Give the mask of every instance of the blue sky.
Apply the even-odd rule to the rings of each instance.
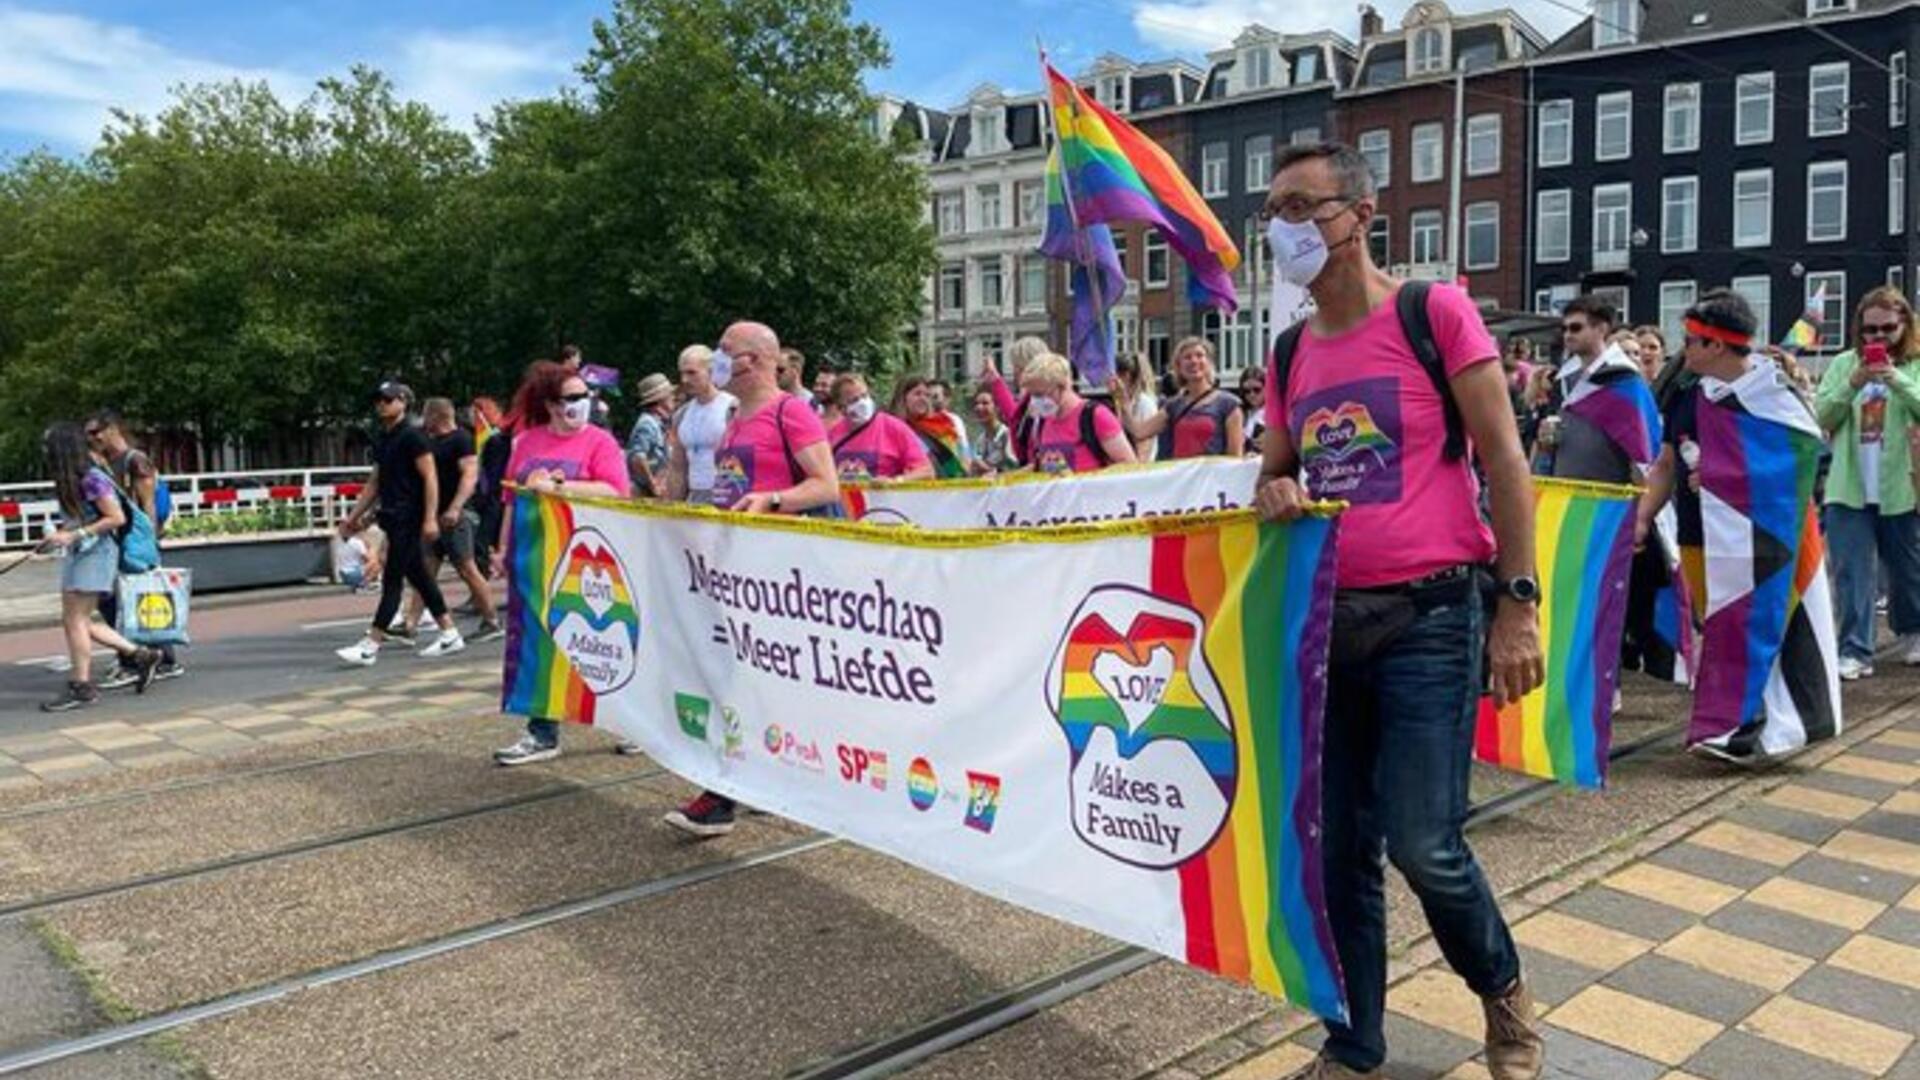
[[[70,155],[89,148],[113,106],[149,114],[163,105],[172,84],[234,78],[265,79],[287,98],[303,97],[315,79],[365,61],[392,75],[405,95],[426,101],[463,127],[496,100],[544,95],[574,79],[572,68],[589,47],[591,20],[607,11],[612,0],[247,0],[76,0],[0,0],[0,155],[42,146]],[[1143,59],[1198,55],[1226,43],[1240,27],[1255,20],[1285,31],[1331,27],[1353,38],[1358,28],[1354,0],[997,0],[982,4],[946,4],[915,0],[853,0],[856,15],[879,26],[893,45],[894,66],[870,75],[872,88],[941,106],[956,104],[977,84],[991,80],[1013,91],[1038,87],[1032,42],[1041,35],[1063,67],[1074,71],[1108,50]],[[1510,0],[1512,5],[1549,36],[1569,27],[1586,0]],[[1388,19],[1399,19],[1409,0],[1374,0]],[[1499,7],[1493,0],[1453,0],[1456,11]]]

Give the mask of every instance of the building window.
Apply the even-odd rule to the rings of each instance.
[[[1536,225],[1536,261],[1543,263],[1561,263],[1569,261],[1571,244],[1571,192],[1563,189],[1539,192],[1537,198]]]
[[[1132,275],[1129,266],[1129,237],[1124,233],[1116,231],[1111,234],[1115,253],[1115,263],[1120,267],[1122,274],[1130,279]]]
[[[1852,10],[1855,0],[1808,0],[1808,15],[1817,15],[1844,12]]]
[[[1632,198],[1632,186],[1628,184],[1613,184],[1596,187],[1593,192],[1593,270],[1623,270],[1629,263]]]
[[[1573,136],[1573,102],[1567,98],[1540,103],[1538,115],[1539,164],[1544,167],[1563,166],[1571,164]]]
[[[1100,102],[1116,113],[1124,113],[1128,111],[1127,93],[1129,80],[1128,75],[1123,74],[1106,77],[1100,80],[1097,97]]]
[[[977,260],[979,309],[996,313],[1004,308],[1003,274],[1002,259],[997,256]]]
[[[1685,312],[1696,302],[1698,294],[1697,282],[1692,281],[1662,282],[1659,288],[1659,324],[1666,342],[1679,344],[1684,338],[1683,322]]]
[[[1849,99],[1850,65],[1845,61],[1815,65],[1809,69],[1808,112],[1808,137],[1830,136],[1844,134],[1849,130]]]
[[[1496,268],[1499,263],[1500,205],[1494,201],[1469,204],[1465,209],[1464,248],[1465,267],[1469,270],[1488,270]]]
[[[1145,323],[1145,350],[1152,373],[1156,376],[1166,370],[1169,364],[1170,338],[1170,324],[1166,318],[1148,318]]]
[[[1744,74],[1736,77],[1736,119],[1735,144],[1743,146],[1769,143],[1773,138],[1774,92],[1774,72],[1768,71]]]
[[[1699,82],[1668,85],[1665,89],[1663,146],[1665,153],[1683,153],[1699,150],[1701,89]]]
[[[965,379],[965,342],[961,340],[943,341],[938,347],[937,356],[937,374],[946,380],[956,382]]]
[[[1501,117],[1497,114],[1481,114],[1468,118],[1466,130],[1466,171],[1469,176],[1483,176],[1498,173],[1501,166]]]
[[[1593,287],[1590,291],[1594,297],[1615,310],[1621,327],[1630,325],[1630,312],[1631,290],[1626,286]]]
[[[1202,148],[1202,176],[1204,196],[1210,198],[1225,197],[1228,193],[1228,180],[1230,148],[1227,143],[1209,143]]]
[[[1773,210],[1773,177],[1770,168],[1737,172],[1734,178],[1734,214],[1733,245],[1737,248],[1765,247],[1771,245],[1771,230]]]
[[[1442,214],[1438,210],[1415,211],[1411,217],[1411,262],[1420,265],[1433,265],[1443,261],[1444,231]]]
[[[1595,155],[1598,161],[1622,160],[1630,156],[1632,132],[1632,91],[1623,91],[1600,95],[1596,99],[1596,132]]]
[[[1356,149],[1367,161],[1373,173],[1376,187],[1385,189],[1391,181],[1391,133],[1383,128],[1360,133]]]
[[[1415,125],[1411,131],[1412,153],[1412,180],[1416,183],[1438,181],[1444,177],[1443,136],[1443,124],[1435,122]]]
[[[979,185],[976,195],[977,199],[979,228],[982,231],[995,231],[1004,227],[1002,216],[1002,190],[999,184]]]
[[[1886,284],[1904,294],[1905,267],[1901,265],[1888,267]]]
[[[965,230],[964,196],[959,193],[942,194],[938,199],[938,234],[944,236],[961,235]]]
[[[1272,136],[1260,135],[1246,139],[1245,145],[1245,170],[1246,190],[1251,193],[1265,193],[1272,182]]]
[[[996,370],[1003,369],[1004,347],[1004,336],[997,334],[987,334],[977,338],[976,355],[980,362],[969,369],[962,377],[970,377],[975,372],[982,370],[990,363]]]
[[[1665,179],[1662,186],[1661,250],[1664,254],[1691,252],[1697,250],[1699,197],[1699,181],[1697,177],[1678,177]]]
[[[1369,226],[1367,241],[1370,255],[1374,264],[1379,267],[1388,267],[1391,263],[1391,238],[1390,219],[1385,215],[1376,215]]]
[[[1892,54],[1889,61],[1889,117],[1890,127],[1904,127],[1907,122],[1908,90],[1907,67],[1907,55],[1905,51],[1899,51]]]
[[[1117,357],[1134,355],[1138,351],[1139,335],[1139,320],[1136,314],[1115,314],[1113,321],[1113,355]]]
[[[1293,131],[1290,136],[1290,144],[1296,146],[1307,146],[1317,144],[1322,141],[1322,132],[1318,126],[1300,128]]]
[[[1165,288],[1170,282],[1170,265],[1168,245],[1164,237],[1156,229],[1149,232],[1144,241],[1144,263],[1143,274],[1145,286],[1149,288]]]
[[[959,263],[950,263],[942,266],[940,273],[939,306],[941,316],[952,316],[960,314],[964,310],[965,288],[965,266]]]
[[[1045,219],[1045,190],[1044,181],[1034,180],[1018,182],[1018,224],[1022,227],[1030,227],[1043,224]]]
[[[1417,75],[1429,74],[1445,70],[1445,37],[1442,29],[1427,27],[1416,32],[1413,44],[1412,74]]]
[[[1771,325],[1772,280],[1769,275],[1734,277],[1730,283],[1731,290],[1746,300],[1756,316],[1757,338],[1764,343],[1774,340]]]
[[[1019,302],[1022,310],[1044,310],[1047,304],[1048,275],[1046,257],[1037,255],[1030,255],[1022,258]]]
[[[1906,174],[1905,152],[1891,154],[1888,163],[1888,231],[1890,235],[1898,235],[1904,231]]]
[[[1834,328],[1844,328],[1847,308],[1846,286],[1848,277],[1844,271],[1807,272],[1804,279],[1805,288],[1803,310],[1810,311],[1813,301],[1825,290],[1825,303],[1821,313],[1821,325],[1832,331],[1831,336],[1838,338],[1843,334]]]
[[[1245,50],[1240,59],[1246,74],[1245,86],[1249,90],[1257,90],[1264,89],[1272,85],[1272,49],[1265,47]]]
[[[1640,0],[1594,0],[1594,42],[1597,47],[1605,47],[1636,44],[1639,31]]]
[[[1319,54],[1317,48],[1302,51],[1296,55],[1294,85],[1305,85],[1317,81],[1319,77]]]
[[[973,112],[971,119],[972,145],[970,149],[972,155],[983,155],[997,153],[1006,149],[1004,135],[1004,111],[1000,109],[983,109]]]
[[[1812,242],[1831,242],[1845,240],[1847,231],[1848,163],[1844,161],[1812,163],[1808,169],[1807,210],[1807,241]]]

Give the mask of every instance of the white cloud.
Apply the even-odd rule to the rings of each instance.
[[[388,69],[402,95],[428,103],[455,125],[471,131],[475,117],[490,113],[494,105],[505,100],[521,100],[553,94],[562,84],[572,81],[573,51],[562,40],[525,41],[496,30],[465,32],[422,31],[405,38]]]
[[[1191,54],[1224,48],[1248,25],[1257,22],[1276,30],[1300,33],[1330,28],[1352,40],[1357,37],[1358,20],[1356,0],[1134,0],[1132,25],[1144,41],[1176,52]],[[1584,9],[1584,0],[1566,0],[1566,7],[1552,0],[1454,0],[1450,5],[1458,14],[1509,6],[1549,39],[1569,29],[1579,18],[1567,8]],[[1411,5],[1411,0],[1375,1],[1374,5],[1393,27]]]

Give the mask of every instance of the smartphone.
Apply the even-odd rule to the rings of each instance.
[[[1881,368],[1889,366],[1889,357],[1886,343],[1879,341],[1871,341],[1864,346],[1862,354],[1865,365],[1869,367]]]

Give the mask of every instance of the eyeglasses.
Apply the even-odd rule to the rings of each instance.
[[[1866,335],[1873,335],[1890,337],[1899,334],[1904,328],[1904,324],[1898,321],[1887,323],[1867,323],[1862,325],[1862,332]]]
[[[1581,322],[1567,322],[1562,325],[1561,329],[1564,334],[1574,334],[1583,333],[1588,328],[1586,323]]]
[[[592,396],[589,392],[578,392],[576,393],[560,395],[559,400],[569,404],[587,400]]]
[[[1291,224],[1302,224],[1311,221],[1331,220],[1336,214],[1321,218],[1317,212],[1326,205],[1355,202],[1356,196],[1342,194],[1316,198],[1293,194],[1275,202],[1271,200],[1262,207],[1258,216],[1263,225],[1277,217]]]

